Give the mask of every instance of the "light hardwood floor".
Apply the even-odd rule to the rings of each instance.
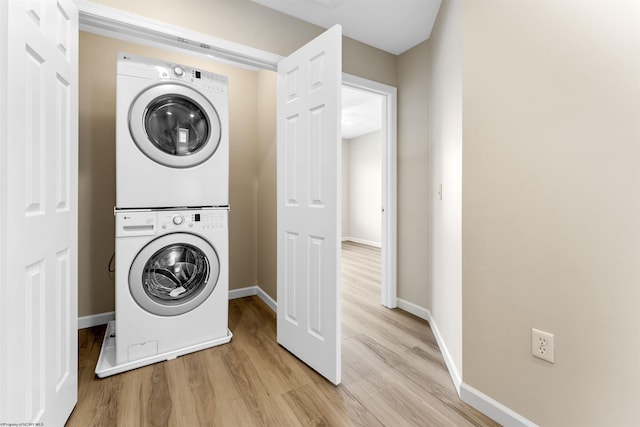
[[[103,379],[95,378],[94,373],[105,326],[79,330],[79,400],[67,426],[338,426],[351,425],[374,426],[493,426],[497,424],[458,399],[433,335],[426,322],[401,310],[390,310],[380,306],[380,253],[378,249],[346,242],[343,246],[343,307],[342,385],[335,387],[278,345],[276,341],[275,314],[257,296],[230,301],[230,329],[235,333],[231,343]]]

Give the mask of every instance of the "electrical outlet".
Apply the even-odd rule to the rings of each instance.
[[[543,331],[532,328],[532,339],[531,344],[532,356],[542,359],[551,363],[555,363],[554,360],[554,335]]]

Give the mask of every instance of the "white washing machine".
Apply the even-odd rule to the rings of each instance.
[[[101,377],[110,375],[228,342],[232,336],[228,328],[228,209],[203,208],[186,210],[144,210],[116,211],[116,319],[108,327],[96,372]]]
[[[117,65],[116,150],[116,209],[184,207],[228,206],[229,144],[228,77],[182,65],[118,53]]]

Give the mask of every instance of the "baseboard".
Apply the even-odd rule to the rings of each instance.
[[[343,238],[342,236],[342,241],[350,241],[352,242],[370,246],[381,248],[381,242],[369,241],[370,240],[361,239],[356,237],[344,236]]]
[[[538,427],[536,424],[520,415],[504,405],[481,392],[477,390],[468,384],[462,383],[460,389],[460,398],[465,402],[494,420],[506,427]]]
[[[461,389],[462,379],[445,342],[434,319],[429,311],[427,309],[428,316],[427,320],[437,342],[444,360],[457,393],[460,397]]]
[[[277,302],[259,287],[257,287],[257,295],[268,307],[272,309],[272,311],[277,312]]]
[[[257,295],[257,292],[258,286],[251,286],[249,287],[229,290],[229,300],[251,296]]]
[[[277,311],[277,302],[272,298],[263,290],[259,286],[255,285],[249,287],[231,290],[229,292],[229,299],[243,298],[244,297],[257,295],[265,304],[275,312]]]
[[[536,424],[523,417],[507,407],[463,382],[449,351],[436,323],[429,310],[397,297],[398,308],[402,309],[428,322],[440,349],[442,355],[455,388],[460,398],[465,402],[494,420],[507,427],[538,427]]]
[[[93,315],[85,316],[78,318],[78,329],[82,329],[100,325],[106,324],[110,321],[115,319],[115,314],[114,310],[109,312],[101,313]]]
[[[418,317],[424,320],[429,321],[431,317],[429,311],[426,309],[413,303],[407,301],[400,298],[396,298],[397,307]]]
[[[412,314],[428,322],[431,329],[437,342],[451,378],[458,395],[460,395],[460,390],[461,378],[446,345],[445,341],[440,333],[436,323],[429,310],[400,298],[397,298],[397,304],[399,308]]]
[[[277,302],[272,298],[258,286],[252,286],[244,288],[229,290],[229,300],[256,295],[270,308],[275,312],[277,309]],[[78,329],[82,329],[100,325],[106,324],[110,321],[115,319],[115,314],[114,310],[109,312],[101,313],[93,315],[78,317]]]

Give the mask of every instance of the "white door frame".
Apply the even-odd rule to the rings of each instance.
[[[79,10],[79,22],[80,30],[112,38],[144,45],[182,53],[186,52],[209,60],[213,60],[256,71],[262,69],[277,71],[277,65],[283,56],[180,27],[85,0],[75,0]]]
[[[396,265],[397,261],[396,252],[397,242],[396,238],[397,198],[397,88],[346,73],[342,73],[343,86],[365,91],[382,96],[384,100],[382,104],[383,116],[381,132],[384,137],[382,143],[382,196],[381,200],[382,222],[381,244],[382,248],[381,257],[382,276],[381,281],[381,305],[390,308],[397,308],[397,282]]]

